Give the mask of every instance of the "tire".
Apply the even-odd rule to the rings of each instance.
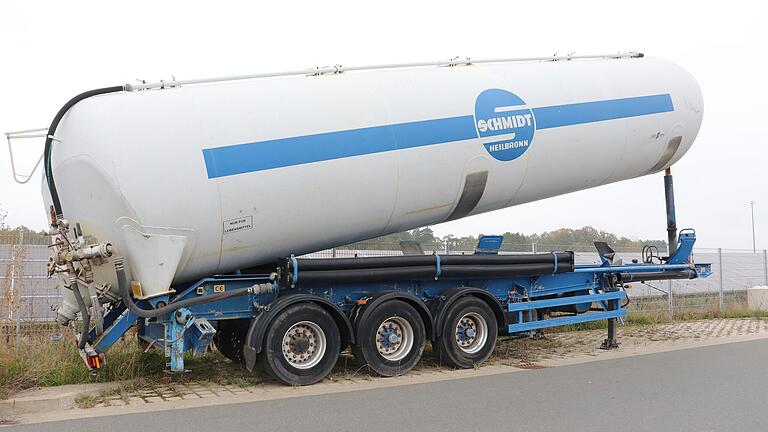
[[[433,350],[436,354],[440,363],[458,368],[467,369],[488,359],[494,350],[498,333],[498,327],[496,318],[492,310],[487,303],[473,296],[467,296],[459,299],[445,311],[445,317],[438,337],[433,343]],[[466,334],[469,329],[472,333]]]
[[[250,324],[250,320],[243,319],[237,320],[223,320],[219,321],[217,331],[214,337],[214,344],[219,352],[227,358],[235,363],[244,364],[243,351],[245,341]]]
[[[284,383],[291,385],[309,385],[322,380],[332,369],[337,361],[340,350],[340,333],[332,316],[320,306],[312,303],[299,303],[288,307],[273,320],[266,332],[262,352],[259,357],[258,362],[268,373]]]
[[[425,326],[419,313],[409,304],[400,300],[390,300],[376,307],[367,318],[365,322],[360,323],[356,340],[358,344],[352,347],[353,354],[359,362],[369,366],[372,371],[379,375],[387,377],[405,374],[413,368],[422,356],[426,337]],[[390,335],[391,339],[387,338],[386,334]]]

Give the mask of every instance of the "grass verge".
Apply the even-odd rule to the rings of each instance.
[[[48,334],[37,332],[30,335],[25,335],[20,348],[16,350],[12,344],[0,343],[0,399],[6,399],[11,393],[30,388],[84,383],[113,382],[120,383],[114,390],[105,391],[97,395],[83,395],[77,402],[79,406],[85,407],[108,403],[109,398],[133,392],[150,391],[164,386],[172,391],[174,384],[196,381],[247,387],[270,380],[251,374],[214,351],[197,358],[188,358],[184,361],[192,372],[183,374],[164,374],[164,358],[158,350],[142,351],[132,331],[110,349],[107,356],[107,364],[97,375],[91,375],[83,364],[71,334],[57,342],[52,342]],[[532,361],[531,352],[558,348],[550,345],[558,342],[551,339],[536,341],[529,338],[500,338],[492,358],[500,364],[519,365]],[[752,312],[742,309],[732,309],[721,313],[716,309],[694,311],[675,315],[675,321],[721,318],[768,318],[768,312]],[[370,371],[358,364],[349,354],[343,354],[328,379],[332,380],[353,379],[370,379]],[[624,325],[635,326],[660,324],[672,321],[665,312],[655,312],[631,310]],[[551,329],[547,332],[555,333],[573,331],[603,329],[608,325],[604,320]],[[417,368],[423,371],[443,369],[431,353],[431,346],[427,344],[424,357]]]
[[[184,360],[192,372],[183,374],[168,374],[163,372],[165,363],[162,352],[154,349],[144,352],[134,338],[129,335],[111,347],[107,355],[107,365],[97,374],[93,375],[89,373],[81,358],[71,335],[60,341],[52,342],[46,334],[36,334],[29,336],[25,335],[20,348],[16,349],[11,345],[0,343],[0,399],[6,399],[11,393],[30,388],[73,384],[107,382],[121,382],[134,387],[140,387],[146,383],[162,383],[187,382],[195,380],[203,380],[225,384],[251,384],[260,380],[232,364],[216,351],[212,351],[198,358],[188,358]],[[82,400],[83,404],[88,404],[88,400]]]

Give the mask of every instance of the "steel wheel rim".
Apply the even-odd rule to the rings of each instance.
[[[326,336],[320,326],[313,322],[309,321],[302,321],[295,324],[288,329],[284,335],[281,346],[284,359],[293,367],[302,370],[309,369],[317,365],[323,358],[327,347]]]
[[[470,354],[474,354],[481,350],[487,341],[488,335],[488,327],[484,318],[479,314],[475,312],[469,312],[461,317],[458,321],[455,330],[455,340],[459,348],[464,352]]]
[[[394,316],[383,321],[378,328],[374,338],[375,345],[378,352],[385,360],[392,361],[399,361],[406,357],[411,351],[415,338],[413,329],[410,323],[405,318]],[[396,335],[397,341],[389,339],[392,334]]]

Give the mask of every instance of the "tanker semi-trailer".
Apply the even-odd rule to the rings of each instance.
[[[204,352],[212,338],[221,352],[252,369],[257,361],[284,382],[306,384],[323,378],[346,345],[377,374],[390,375],[407,371],[419,359],[425,339],[432,340],[440,357],[453,366],[468,367],[489,356],[499,332],[517,334],[581,320],[616,319],[627,312],[618,304],[625,296],[622,284],[645,273],[660,278],[689,278],[708,275],[707,265],[695,265],[689,257],[695,234],[670,228],[670,254],[663,261],[624,266],[613,263],[610,248],[601,250],[605,265],[580,268],[568,253],[513,256],[493,254],[499,245],[464,258],[431,255],[372,260],[313,261],[294,257],[318,250],[663,171],[685,155],[696,137],[703,115],[702,95],[692,75],[671,62],[632,53],[618,55],[441,62],[359,68],[331,67],[284,73],[109,87],[80,94],[62,107],[45,134],[43,191],[55,240],[48,272],[58,277],[63,298],[56,320],[68,326],[81,314],[84,324],[77,342],[90,369],[102,367],[106,348],[135,323],[141,339],[167,349],[172,370],[183,370],[183,352]]]

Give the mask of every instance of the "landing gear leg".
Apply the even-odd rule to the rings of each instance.
[[[616,321],[615,317],[608,320],[608,336],[603,342],[599,348],[606,350],[615,349],[619,347],[619,344],[616,338],[615,333]]]
[[[619,347],[619,343],[616,337],[616,318],[609,318],[608,321],[608,332],[607,337],[603,342],[600,347],[600,349],[608,350],[615,349]],[[608,300],[608,310],[616,310],[619,300]]]

